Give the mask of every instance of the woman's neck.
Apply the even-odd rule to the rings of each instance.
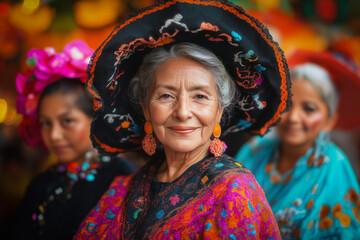
[[[278,156],[276,167],[279,173],[282,174],[294,168],[297,162],[301,157],[305,155],[308,150],[312,145],[313,144],[307,144],[303,146],[293,145],[282,143],[281,143],[279,147],[279,158]]]
[[[209,144],[200,147],[191,152],[185,153],[172,151],[171,149],[165,149],[166,160],[161,166],[158,172],[156,177],[158,181],[163,182],[171,182],[180,176],[190,167],[200,161],[208,155],[208,150]]]

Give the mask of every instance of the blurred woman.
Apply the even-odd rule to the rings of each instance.
[[[360,82],[358,77],[350,72],[348,68],[328,52],[321,53],[306,51],[296,51],[288,60],[291,67],[292,87],[292,105],[289,112],[283,114],[281,122],[274,133],[262,138],[255,137],[237,153],[236,158],[253,171],[255,178],[263,188],[278,223],[283,239],[358,239],[360,235],[360,210],[359,187],[355,175],[347,158],[344,154],[329,138],[329,133],[334,126],[343,127],[352,127],[360,123],[357,113],[353,115],[349,109],[353,111],[360,99]]]
[[[57,53],[51,48],[45,49],[34,49],[29,52],[27,62],[31,68],[23,74],[19,74],[17,78],[17,87],[20,94],[17,100],[18,111],[23,114],[23,120],[19,127],[20,134],[27,143],[34,147],[43,144],[56,158],[58,163],[34,178],[28,189],[19,212],[18,220],[14,234],[16,239],[71,239],[82,220],[104,193],[115,176],[128,174],[136,170],[123,159],[99,155],[92,147],[90,137],[90,125],[93,115],[93,107],[91,98],[85,93],[84,82],[87,76],[85,71],[92,52],[83,41],[74,41],[66,45],[63,52]]]
[[[246,128],[257,134],[262,134],[277,122],[281,112],[287,108],[289,97],[289,76],[286,62],[281,50],[261,23],[247,14],[239,7],[224,1],[188,1],[172,0],[158,3],[131,16],[117,27],[96,52],[90,68],[87,89],[94,99],[96,108],[95,117],[92,123],[93,144],[102,152],[122,152],[142,148],[149,156],[149,162],[133,176],[116,178],[102,198],[80,226],[75,239],[280,239],[279,231],[272,213],[261,188],[254,179],[252,173],[223,152],[227,147],[219,138],[222,130],[235,132]]]

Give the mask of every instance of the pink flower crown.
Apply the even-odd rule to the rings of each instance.
[[[22,138],[29,146],[34,147],[41,145],[44,147],[40,132],[40,127],[37,114],[38,102],[44,88],[50,84],[62,78],[78,79],[85,84],[87,77],[86,68],[94,51],[82,40],[75,40],[66,45],[63,51],[56,53],[53,47],[42,49],[32,49],[28,52],[26,63],[28,67],[23,73],[19,73],[16,78],[16,88],[19,94],[16,99],[16,104],[17,112],[23,115],[23,118],[18,127],[19,134]]]

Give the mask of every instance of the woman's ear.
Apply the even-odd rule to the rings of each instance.
[[[339,115],[336,111],[327,121],[326,125],[325,123],[324,130],[327,132],[329,132],[335,127],[339,117]]]
[[[142,101],[140,104],[145,118],[147,122],[148,120],[149,122],[150,116],[150,115],[147,107],[146,104],[145,105]]]
[[[216,115],[217,119],[217,123],[220,123],[224,109],[223,105],[222,108],[221,106],[218,110],[217,117]]]

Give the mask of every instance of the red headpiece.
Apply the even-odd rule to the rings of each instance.
[[[327,51],[319,52],[304,50],[296,50],[288,59],[289,68],[293,68],[294,66],[306,63],[313,63],[318,65],[327,71],[331,77],[339,93],[340,99],[338,108],[339,118],[336,128],[348,129],[360,126],[360,112],[355,108],[359,109],[358,105],[360,101],[360,77],[351,64],[345,61],[345,59],[335,53]]]

